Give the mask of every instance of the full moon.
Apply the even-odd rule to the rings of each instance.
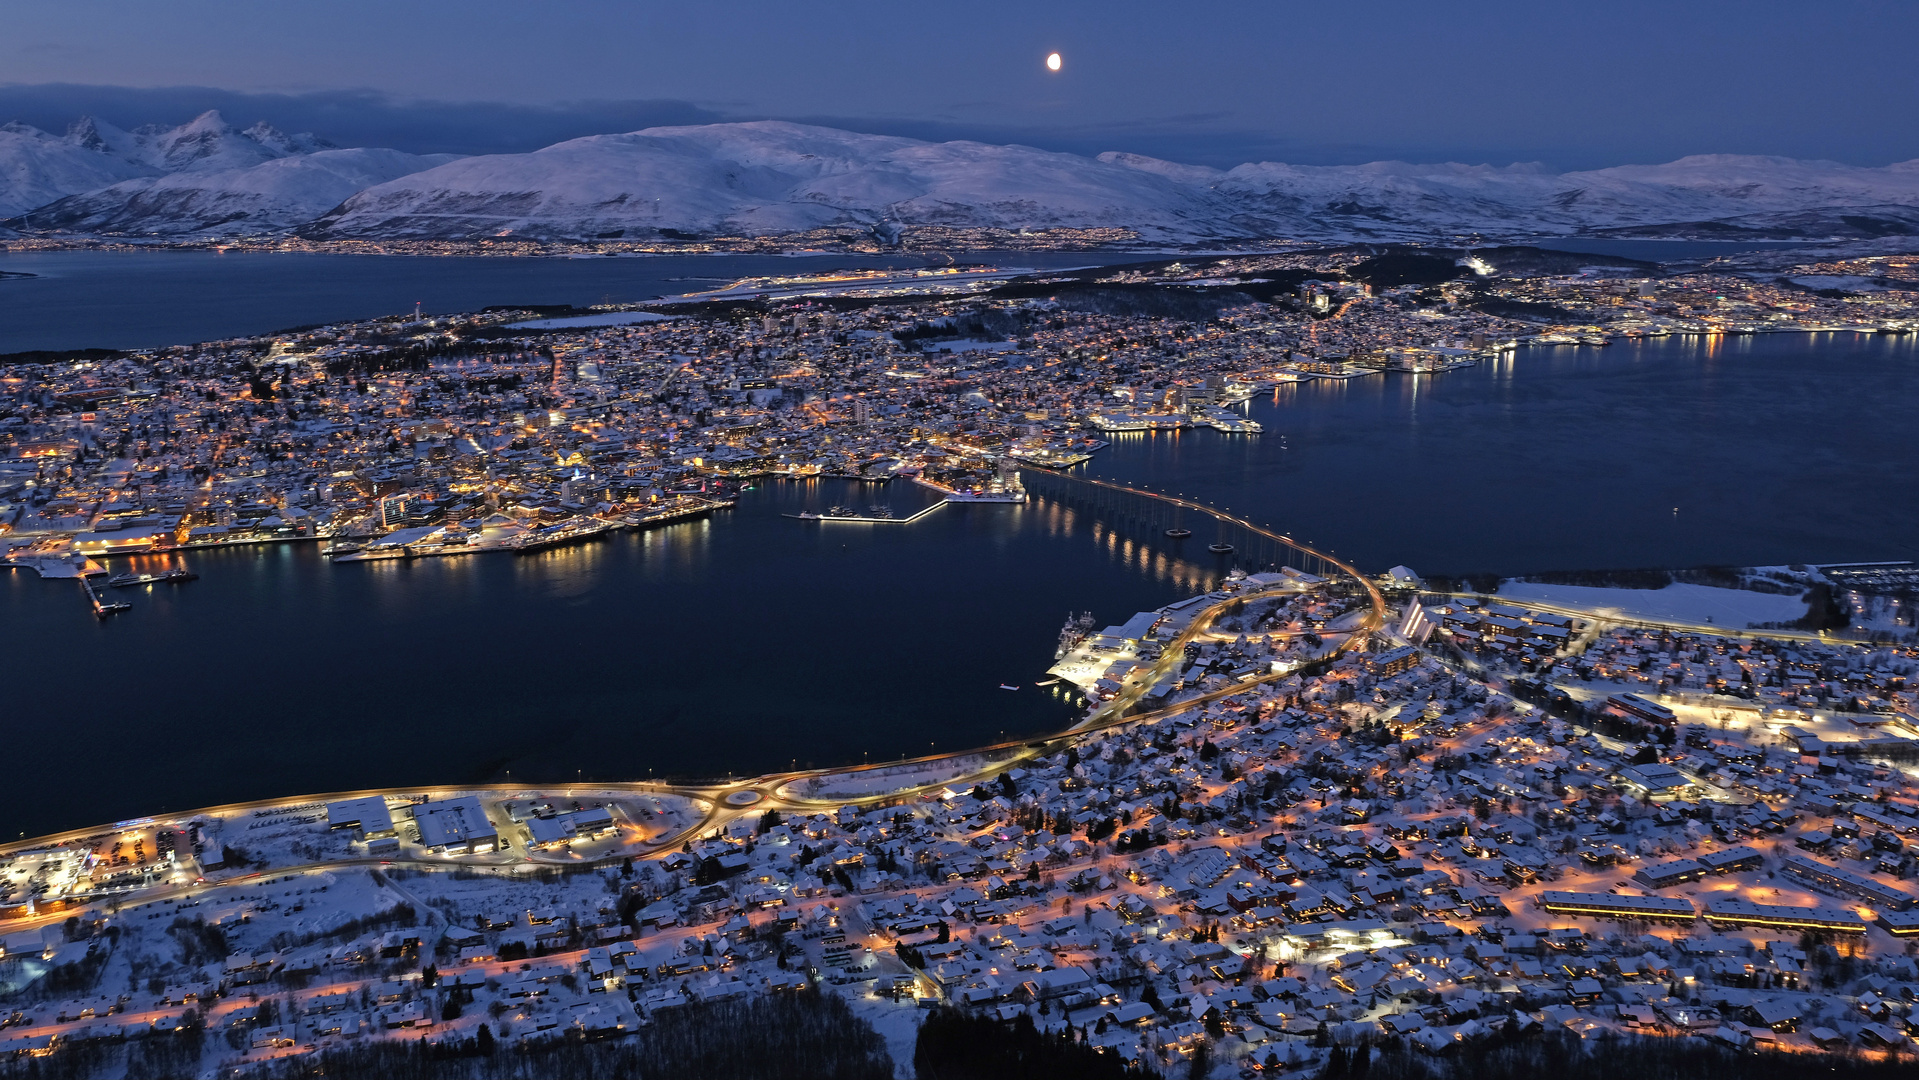
[[[1061,69],[1062,63],[1061,55],[1057,52],[1053,52],[1046,57],[1045,65],[1051,71],[1057,72]]]

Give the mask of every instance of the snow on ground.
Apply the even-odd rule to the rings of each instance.
[[[872,1025],[884,1040],[894,1064],[894,1075],[901,1078],[914,1077],[913,1063],[919,1025],[927,1013],[918,1007],[912,994],[903,995],[898,1002],[874,994],[867,988],[874,984],[863,983],[847,988],[835,989],[848,1003],[855,1014]]]
[[[1899,598],[1849,592],[1845,598],[1853,610],[1852,627],[1855,632],[1882,632],[1892,635],[1895,640],[1912,638],[1914,634],[1912,604]]]
[[[1886,287],[1873,278],[1854,275],[1798,275],[1788,279],[1797,284],[1812,289],[1834,289],[1849,292],[1885,292]]]
[[[821,774],[800,782],[784,785],[779,792],[782,797],[816,799],[865,797],[927,786],[974,774],[988,767],[994,759],[985,755],[967,755],[962,757],[836,774]]]
[[[1807,603],[1797,596],[1773,594],[1689,584],[1672,584],[1657,590],[1587,587],[1521,582],[1503,582],[1497,594],[1500,599],[1520,603],[1535,601],[1597,611],[1612,609],[1626,616],[1743,628],[1756,623],[1785,622],[1804,617]]]
[[[597,315],[566,317],[534,320],[510,324],[509,329],[569,329],[628,326],[651,322],[670,320],[677,317],[649,312],[618,312]]]

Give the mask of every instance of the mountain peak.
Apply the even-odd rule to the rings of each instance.
[[[261,120],[240,133],[247,138],[282,155],[309,153],[325,149],[338,149],[335,145],[310,133],[288,134]]]
[[[1513,238],[1727,221],[1787,236],[1844,237],[1871,230],[1856,219],[1871,208],[1919,207],[1919,162],[1876,168],[1750,155],[1697,155],[1662,164],[1561,173],[1536,163],[1489,164],[1380,162],[1335,167],[1250,162],[1225,171],[1122,152],[1083,155],[969,141],[934,142],[780,121],[658,127],[568,140],[531,153],[491,155],[445,162],[380,150],[340,150],[310,134],[289,134],[263,122],[238,131],[215,109],[177,127],[149,126],[130,133],[88,116],[59,139],[20,124],[0,128],[0,217],[29,212],[32,228],[165,235],[298,230],[315,237],[658,237],[791,234],[826,228],[869,229],[877,223],[970,228],[1112,230],[1145,242],[1211,243],[1244,239],[1424,239],[1467,231]]]
[[[1098,155],[1097,160],[1103,163],[1160,175],[1181,182],[1202,184],[1211,183],[1224,175],[1221,171],[1210,167],[1189,165],[1123,151],[1107,151]]]
[[[217,109],[210,109],[197,116],[192,120],[176,129],[177,132],[224,131],[230,127]]]
[[[265,145],[236,131],[217,110],[208,110],[184,125],[154,134],[150,141],[151,163],[168,172],[246,167],[289,154],[291,150]]]
[[[69,127],[66,136],[67,141],[88,150],[132,160],[139,159],[140,143],[132,133],[89,115],[83,116]]]

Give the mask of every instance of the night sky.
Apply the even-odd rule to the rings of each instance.
[[[0,116],[57,131],[84,112],[124,125],[181,122],[212,106],[241,126],[260,120],[348,144],[469,153],[532,149],[559,139],[666,123],[778,118],[927,138],[973,138],[1089,153],[1117,149],[1222,167],[1253,159],[1324,165],[1378,160],[1539,161],[1560,169],[1657,162],[1693,153],[1764,153],[1878,165],[1919,157],[1919,67],[1908,55],[1919,31],[1919,5],[1908,2],[1635,2],[1311,3],[1019,2],[649,3],[630,0],[288,3],[222,0],[11,0],[0,44]],[[1043,59],[1055,49],[1066,59],[1060,74],[1047,73]]]

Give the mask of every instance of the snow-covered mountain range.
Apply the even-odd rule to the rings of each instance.
[[[1558,173],[1542,166],[1380,163],[1357,166],[1297,166],[1266,162],[1219,170],[1115,152],[1092,157],[976,142],[928,142],[780,122],[671,127],[569,140],[531,153],[455,158],[333,148],[309,135],[288,136],[262,124],[240,132],[211,112],[178,129],[126,132],[89,119],[61,137],[14,124],[0,129],[0,213],[20,232],[178,237],[296,232],[312,238],[545,239],[772,236],[830,227],[889,232],[912,226],[1126,230],[1151,243],[1213,243],[1276,237],[1311,239],[1414,239],[1477,234],[1494,238],[1573,234],[1822,237],[1919,235],[1919,160],[1878,168],[1773,157],[1706,155],[1666,163]]]
[[[251,235],[289,230],[319,216],[359,190],[455,160],[453,155],[416,156],[386,149],[340,149],[309,134],[288,135],[262,123],[239,131],[213,111],[178,127],[123,130],[89,116],[58,137],[18,123],[0,127],[0,214],[18,231],[147,236]]]

